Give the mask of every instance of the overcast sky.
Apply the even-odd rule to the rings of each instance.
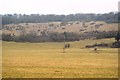
[[[36,13],[41,14],[67,14],[84,13],[107,13],[113,11],[118,11],[118,4],[119,0],[0,0],[0,14],[9,14],[7,13],[14,14],[14,13],[21,14],[38,14]]]

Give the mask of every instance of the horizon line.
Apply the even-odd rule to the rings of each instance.
[[[12,15],[16,14],[20,15],[18,14],[25,15],[30,15],[34,14],[45,15],[66,15],[75,14],[73,15],[78,14],[107,14],[113,12],[114,14],[120,12],[118,11],[109,11],[111,12],[98,13],[94,13],[90,12],[86,13],[82,12],[84,13],[81,12],[75,13],[64,14],[60,14],[50,13],[47,14],[43,13],[28,13],[30,14],[26,13],[15,13],[17,12],[13,13],[7,13],[1,14],[0,12],[0,15],[6,15],[11,14]]]

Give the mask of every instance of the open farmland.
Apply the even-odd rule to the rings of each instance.
[[[98,50],[96,52],[92,49],[88,49],[84,47],[89,44],[102,43],[100,42],[109,43],[114,42],[114,41],[113,37],[112,39],[92,40],[84,40],[73,42],[68,42],[66,43],[70,43],[71,47],[68,49],[66,49],[66,53],[62,53],[63,51],[63,42],[55,42],[35,43],[25,43],[7,42],[3,42],[3,78],[117,78],[118,76],[118,49],[116,48],[98,48]]]

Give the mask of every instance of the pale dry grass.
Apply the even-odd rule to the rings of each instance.
[[[39,36],[41,33],[38,33],[43,31],[56,32],[63,33],[64,31],[68,32],[81,33],[86,32],[97,31],[95,30],[102,31],[108,31],[106,32],[111,31],[117,31],[118,29],[118,24],[117,23],[113,23],[109,24],[102,21],[96,21],[94,25],[90,25],[90,22],[85,22],[85,26],[89,26],[85,29],[85,28],[82,23],[81,21],[79,24],[75,24],[75,22],[71,22],[74,23],[72,25],[68,25],[68,24],[64,26],[60,26],[60,23],[62,22],[55,22],[41,23],[28,23],[28,25],[25,24],[27,23],[20,23],[19,25],[24,28],[25,28],[26,32],[29,32],[34,30]],[[16,29],[14,30],[11,31],[7,30],[3,30],[3,33],[8,34],[13,34],[18,36],[19,34],[19,33]],[[4,26],[8,26],[14,29],[15,28],[17,28],[18,25],[14,24],[9,24]],[[97,28],[94,26],[97,24],[102,24],[104,25]],[[49,26],[50,24],[54,24],[54,26]],[[80,31],[80,30],[84,30],[85,31]],[[37,31],[40,30],[42,31]],[[65,29],[62,29],[63,28]]]
[[[118,70],[117,72],[118,66],[118,51],[117,49],[107,48],[99,48],[97,52],[93,51],[94,50],[83,48],[82,50],[82,46],[84,46],[89,43],[93,44],[96,42],[100,43],[101,42],[109,42],[107,43],[114,41],[113,39],[105,39],[101,40],[87,40],[76,42],[68,42],[71,44],[71,48],[66,50],[66,53],[62,53],[62,51],[63,43],[54,43],[56,42],[50,43],[23,43],[7,42],[3,42],[3,77],[9,78],[7,77],[18,78],[115,78],[119,76],[117,76]]]
[[[0,78],[2,78],[2,41],[0,41]]]

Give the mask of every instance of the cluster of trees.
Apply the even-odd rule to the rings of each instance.
[[[80,34],[80,39],[98,39],[111,38],[115,38],[115,37],[117,33],[117,31],[107,31],[109,32],[103,31],[99,31],[95,30],[97,31],[86,32],[82,34]]]
[[[111,38],[115,38],[118,42],[120,38],[120,34],[116,31],[103,32],[93,31],[95,32],[91,32],[80,34],[78,34],[71,32],[60,33],[56,32],[51,32],[45,33],[47,32],[42,32],[42,35],[38,36],[34,31],[34,33],[26,34],[22,34],[19,36],[17,36],[9,34],[2,34],[2,40],[5,41],[10,41],[25,42],[58,42],[69,41],[67,42],[72,41],[77,41],[85,39],[92,39],[90,38],[97,39]]]
[[[109,32],[110,33],[104,34],[105,32],[103,34],[100,35],[100,37],[98,36],[97,37],[102,38],[102,37],[105,37],[106,38],[107,37],[107,38],[111,38],[112,37],[113,38],[114,37],[116,41],[112,43],[107,43],[106,45],[105,43],[101,43],[102,44],[86,45],[86,48],[94,48],[94,47],[111,47],[111,48],[120,48],[120,41],[119,40],[120,40],[120,32],[119,31],[118,32],[111,32],[111,33]],[[104,34],[104,35],[103,34]]]
[[[110,23],[117,23],[120,19],[118,15],[119,15],[119,13],[109,12],[111,13],[97,14],[92,14],[94,13],[89,14],[85,14],[79,13],[75,14],[63,15],[56,15],[52,14],[48,15],[32,14],[31,15],[21,14],[8,14],[2,15],[2,23],[3,25],[7,24],[16,23],[14,24],[21,23],[35,23],[50,22],[54,22],[52,21],[56,22],[58,21],[62,22],[77,21],[104,21]]]
[[[120,32],[118,32],[115,37],[115,40],[118,41],[120,40]]]
[[[112,31],[104,32],[106,31],[102,32],[98,32],[96,35],[96,39],[100,39],[109,38],[115,38],[118,32],[116,31]]]
[[[71,41],[78,41],[80,38],[79,34],[71,33],[67,32],[66,34],[62,33],[56,33],[58,32],[51,33],[53,32],[49,33],[46,33],[42,32],[44,33],[40,36],[39,36],[36,34],[23,34],[19,36],[17,36],[9,34],[2,34],[2,40],[4,41],[8,41],[23,42],[56,42]]]
[[[86,48],[90,48],[99,47],[110,47],[110,45],[108,44],[103,43],[99,44],[95,44],[91,45],[86,45]]]
[[[120,48],[120,41],[117,41],[111,44],[113,45],[110,47],[115,48]]]
[[[113,42],[111,47],[114,48],[120,48],[120,31],[118,31],[115,36],[115,40],[117,41]]]

